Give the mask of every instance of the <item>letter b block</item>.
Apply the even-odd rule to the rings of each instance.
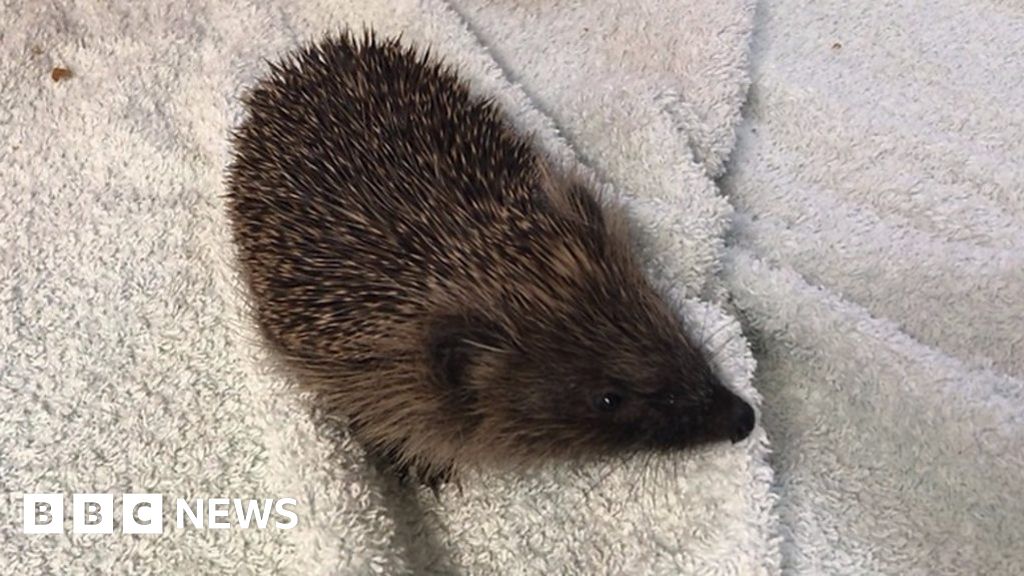
[[[109,534],[113,533],[113,520],[114,510],[112,494],[73,494],[73,529],[75,533],[83,534],[92,533]]]
[[[25,494],[23,501],[23,531],[27,534],[58,534],[63,533],[64,527],[63,494]]]

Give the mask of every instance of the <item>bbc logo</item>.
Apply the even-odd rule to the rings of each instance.
[[[174,502],[177,529],[228,529],[232,527],[266,529],[275,518],[274,527],[287,530],[298,525],[298,516],[293,508],[298,504],[294,498],[264,499],[213,498],[189,500],[177,498]],[[163,495],[152,493],[130,493],[122,495],[120,531],[125,534],[160,534],[164,531]],[[75,493],[72,499],[72,529],[75,534],[112,534],[114,530],[115,507],[113,494],[89,493]],[[28,534],[63,534],[65,527],[64,495],[60,493],[45,494],[25,494],[23,500],[23,531]]]
[[[160,534],[163,530],[163,499],[161,494],[137,493],[123,494],[122,501],[121,532],[127,534]],[[72,494],[72,527],[74,532],[80,534],[113,534],[114,503],[112,494],[87,494]],[[28,534],[59,534],[64,532],[64,494],[25,494],[23,502],[23,531]]]

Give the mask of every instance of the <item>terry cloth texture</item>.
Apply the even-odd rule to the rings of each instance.
[[[643,248],[653,278],[668,288],[693,329],[703,333],[725,380],[754,402],[754,361],[735,319],[693,298],[722,294],[712,275],[720,268],[731,209],[710,180],[722,172],[745,89],[747,47],[753,14],[750,2],[698,3],[637,2],[628,13],[611,2],[504,5],[459,3],[458,12],[439,0],[281,2],[180,0],[153,4],[5,2],[0,17],[0,327],[0,489],[10,495],[0,518],[0,571],[13,574],[74,573],[422,573],[495,574],[536,573],[776,573],[779,562],[765,431],[759,427],[748,441],[673,456],[545,468],[522,478],[475,474],[434,502],[430,494],[403,489],[375,471],[344,430],[311,416],[285,376],[272,369],[245,314],[244,293],[236,280],[222,198],[229,130],[241,119],[240,95],[278,56],[325,33],[366,25],[425,47],[457,66],[478,93],[491,96],[560,163],[581,164],[626,206],[644,231]],[[165,532],[158,536],[121,535],[84,535],[38,536],[21,533],[21,494],[63,492],[68,510],[73,492],[113,493],[118,513],[122,493],[163,493]],[[295,529],[177,530],[174,500],[210,498],[297,498]],[[72,77],[52,80],[52,68],[71,69]],[[505,24],[487,17],[510,13]]]
[[[722,187],[736,207],[734,244],[722,270],[759,352],[757,384],[764,397],[764,423],[772,439],[786,574],[1019,574],[1024,572],[1024,265],[1024,11],[1020,3],[958,0],[931,4],[904,2],[810,2],[774,0],[758,5],[752,55],[752,86],[736,149]]]

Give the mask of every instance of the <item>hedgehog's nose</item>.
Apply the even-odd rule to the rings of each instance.
[[[743,400],[735,396],[730,411],[730,440],[734,443],[741,441],[749,436],[755,425],[755,414],[753,408]]]

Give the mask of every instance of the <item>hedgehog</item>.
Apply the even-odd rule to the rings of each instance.
[[[306,44],[275,63],[242,97],[246,115],[232,133],[233,155],[227,171],[226,201],[241,272],[261,334],[323,411],[343,418],[357,440],[400,472],[435,486],[467,468],[528,465],[543,460],[646,450],[667,451],[747,437],[755,425],[754,409],[722,383],[699,344],[688,337],[681,319],[646,276],[633,252],[628,220],[577,170],[559,169],[531,138],[519,133],[494,99],[476,95],[452,66],[425,50],[368,31],[360,36],[349,32]]]

